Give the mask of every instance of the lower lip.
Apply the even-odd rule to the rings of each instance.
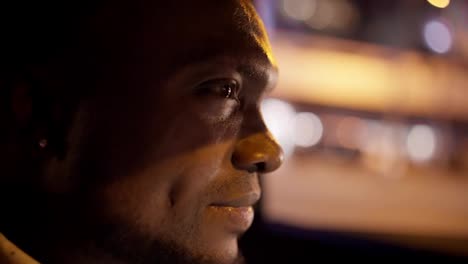
[[[234,231],[244,232],[249,228],[253,221],[254,215],[254,211],[252,207],[241,207],[219,206],[210,206],[216,214],[221,216],[223,218],[228,220],[227,224],[234,229]]]

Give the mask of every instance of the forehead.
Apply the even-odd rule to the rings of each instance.
[[[170,1],[178,5],[172,5],[165,10],[159,8],[157,16],[148,16],[151,21],[144,24],[150,26],[144,31],[149,33],[151,39],[158,40],[149,45],[149,49],[157,48],[161,57],[170,57],[171,62],[196,61],[202,61],[211,57],[228,56],[242,60],[253,59],[259,62],[275,65],[267,35],[261,21],[250,2],[246,0],[203,0],[199,1]],[[169,16],[166,14],[174,14]]]
[[[105,73],[104,80],[113,83],[102,87],[104,92],[110,87],[115,91],[119,90],[126,91],[130,85],[137,95],[135,87],[140,87],[138,91],[149,90],[162,86],[168,78],[173,77],[184,67],[201,63],[210,64],[211,69],[217,65],[208,62],[215,60],[229,62],[234,67],[244,66],[265,69],[264,72],[272,72],[268,69],[276,70],[276,66],[266,32],[262,23],[249,0],[189,0],[167,1],[139,0],[132,1],[117,0],[96,16],[97,21],[91,21],[90,26],[91,37],[84,44],[84,52],[90,51],[93,58],[97,58],[94,66],[87,68],[97,67],[97,71]],[[82,52],[75,55],[78,60],[90,57]]]

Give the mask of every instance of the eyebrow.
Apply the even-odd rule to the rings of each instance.
[[[268,84],[271,78],[269,71],[273,70],[275,76],[278,72],[277,67],[271,63],[265,56],[265,58],[258,56],[251,59],[241,59],[237,56],[221,55],[208,56],[205,52],[204,56],[193,56],[190,58],[185,57],[183,61],[176,62],[174,69],[178,69],[173,74],[178,75],[178,73],[191,69],[201,73],[206,72],[213,72],[213,69],[221,71],[224,71],[223,68],[238,73],[244,79],[263,84]],[[269,93],[275,86],[273,82],[273,85],[264,85],[263,93]]]
[[[270,77],[268,71],[273,69],[274,73],[274,74],[278,74],[278,69],[274,66],[268,63],[270,65],[254,64],[242,64],[238,66],[236,70],[242,75],[254,80],[254,81],[259,82],[266,84],[269,82]],[[264,91],[265,93],[269,93],[274,89],[275,85],[266,85]]]

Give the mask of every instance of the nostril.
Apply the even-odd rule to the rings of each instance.
[[[282,159],[282,153],[281,149],[274,139],[270,138],[269,133],[258,133],[239,140],[236,144],[231,157],[231,162],[234,168],[241,170],[247,171],[250,173],[268,173],[274,171],[281,165]]]
[[[258,172],[257,171],[257,167],[256,166],[252,166],[248,168],[247,171],[247,172],[252,173]]]
[[[259,162],[254,164],[253,164],[245,169],[250,173],[254,173],[257,172],[261,173],[266,171],[266,162]]]
[[[266,170],[266,162],[259,162],[255,164],[256,170],[258,172],[265,172]]]

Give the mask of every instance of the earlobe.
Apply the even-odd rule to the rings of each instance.
[[[16,138],[11,138],[11,142],[16,142],[14,147],[21,152],[21,160],[34,162],[36,164],[40,164],[47,160],[55,157],[61,159],[64,155],[64,147],[62,143],[66,141],[63,138],[63,115],[60,114],[58,102],[51,99],[46,95],[46,91],[36,82],[31,78],[21,76],[13,77],[4,88],[8,91],[6,98],[6,106],[7,123],[8,129],[12,131],[11,135]]]
[[[38,144],[41,149],[43,149],[47,147],[48,143],[47,139],[45,138],[43,138],[39,140]]]
[[[19,74],[12,74],[5,77],[6,73],[2,79],[2,91],[1,104],[2,130],[0,133],[2,136],[2,142],[0,142],[0,155],[2,158],[0,165],[4,175],[0,175],[1,180],[11,183],[23,182],[37,179],[35,170],[40,162],[47,155],[48,143],[46,129],[42,126],[38,126],[38,122],[34,122],[34,104],[32,84],[26,78],[22,78]]]
[[[40,155],[39,152],[43,152],[49,145],[47,134],[48,129],[45,123],[46,118],[40,118],[39,115],[43,115],[44,113],[37,114],[43,111],[37,111],[38,104],[35,100],[33,83],[23,78],[17,78],[12,81],[8,87],[10,91],[8,98],[8,112],[10,122],[9,126],[14,130],[16,134],[20,134],[25,136],[21,139],[30,143],[22,142],[22,145],[29,145],[32,157]]]

